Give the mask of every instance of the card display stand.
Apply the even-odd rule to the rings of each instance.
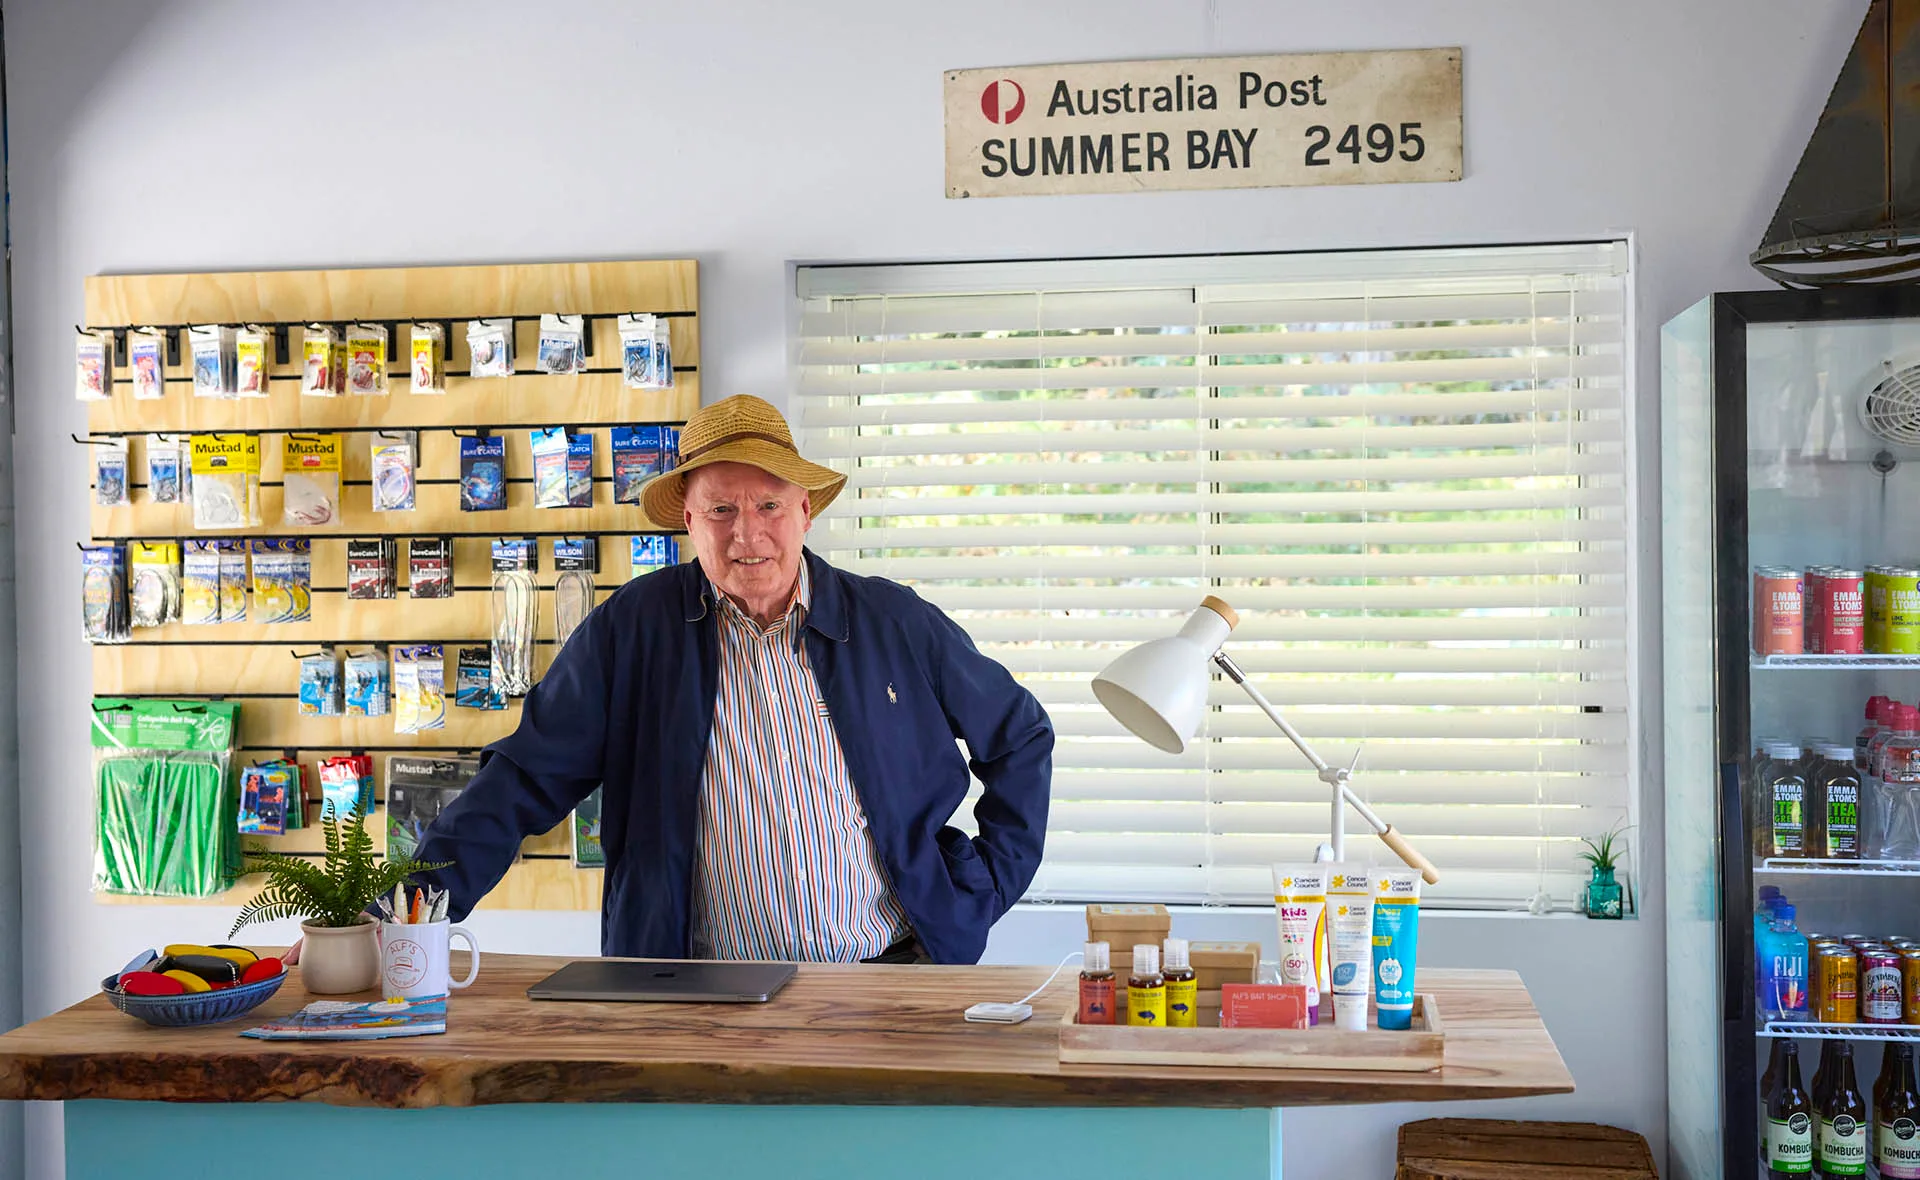
[[[497,537],[536,537],[540,555],[536,673],[543,674],[555,656],[552,543],[561,537],[599,537],[598,600],[627,581],[629,537],[654,532],[636,505],[614,503],[609,432],[617,425],[680,425],[700,404],[700,353],[696,263],[674,260],[457,267],[98,276],[86,281],[87,328],[161,327],[177,346],[161,400],[135,400],[122,348],[117,350],[112,398],[87,404],[89,440],[125,436],[131,444],[132,504],[90,509],[95,541],[299,536],[312,539],[312,619],[298,624],[235,623],[138,629],[128,644],[96,646],[92,652],[94,694],[203,698],[240,702],[239,765],[274,756],[294,757],[307,768],[312,792],[305,829],[261,840],[280,852],[320,852],[315,765],[330,754],[375,754],[377,842],[385,845],[385,754],[471,754],[517,725],[520,701],[499,712],[454,707],[452,699],[455,648],[486,645],[490,634],[490,541]],[[357,646],[439,643],[446,647],[448,695],[445,729],[396,734],[393,717],[311,717],[298,714],[296,654],[323,644]],[[261,435],[261,528],[196,531],[188,504],[156,504],[144,484],[146,435],[249,431]],[[393,338],[386,396],[311,397],[300,394],[301,324],[386,323]],[[187,325],[269,325],[287,345],[270,370],[269,397],[231,400],[193,397]],[[522,858],[481,906],[504,909],[596,909],[600,903],[602,870],[572,866],[569,821],[525,843]],[[316,530],[281,526],[281,436],[289,432],[341,432],[345,454],[339,520]],[[535,508],[529,430],[554,426],[595,434],[593,507]],[[368,445],[375,430],[419,431],[416,508],[405,512],[372,512]],[[618,315],[651,312],[669,325],[675,373],[671,389],[632,389],[622,383]],[[505,437],[508,486],[505,510],[463,513],[459,506],[459,436],[483,431]],[[400,587],[393,599],[346,598],[346,540],[377,537],[400,539]],[[586,372],[556,376],[534,371],[540,314],[584,314],[592,341]],[[453,537],[456,593],[449,599],[412,599],[406,592],[405,538]],[[515,376],[469,377],[466,320],[515,318]],[[415,322],[448,326],[446,394],[417,396],[409,391],[407,334]],[[244,879],[206,904],[237,905],[258,886]],[[104,903],[159,900],[101,894]]]

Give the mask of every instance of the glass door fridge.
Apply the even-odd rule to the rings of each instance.
[[[1920,1175],[1920,1098],[1902,1068],[1920,1043],[1920,941],[1920,853],[1920,597],[1920,289],[1850,288],[1715,294],[1672,319],[1662,331],[1663,613],[1670,1175],[1680,1180],[1778,1175]],[[1851,1070],[1858,1098],[1832,1080]]]

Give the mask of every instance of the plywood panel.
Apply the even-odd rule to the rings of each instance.
[[[348,599],[337,585],[315,594],[311,621],[293,623],[226,622],[191,626],[179,623],[134,630],[131,644],[106,646],[136,650],[157,644],[187,644],[232,647],[255,642],[307,650],[319,643],[353,644],[404,643],[487,644],[491,633],[491,608],[488,593],[478,588],[463,590],[446,599],[411,599],[403,593],[395,599]],[[555,638],[551,591],[539,594],[537,641],[550,643]],[[625,572],[627,556],[623,544],[618,566],[605,564],[598,580],[598,602],[618,588],[617,580]],[[119,685],[117,691],[142,691],[131,685]]]
[[[278,836],[247,836],[243,838],[247,843],[277,852],[318,856],[324,853],[324,831],[320,824],[319,806],[315,804],[308,808],[307,827]],[[564,867],[571,870],[571,833],[568,820],[549,832],[527,838],[522,845],[522,854],[566,858]],[[387,849],[387,815],[383,805],[372,816],[374,842],[380,856],[385,856]],[[507,899],[496,899],[495,908],[551,908],[555,909],[590,908],[598,904],[597,877],[593,905],[584,907],[568,906],[526,906],[507,904]],[[527,896],[539,896],[541,890],[551,890],[551,881],[531,888]],[[551,876],[551,870],[541,869],[541,873]]]
[[[240,535],[305,537],[434,536],[449,533],[482,533],[489,536],[574,535],[594,530],[625,534],[653,531],[638,505],[612,504],[609,485],[596,483],[596,505],[589,508],[539,508],[534,503],[534,487],[525,481],[508,485],[506,509],[471,513],[460,510],[458,485],[449,482],[417,486],[414,509],[407,511],[374,511],[370,485],[351,485],[342,489],[337,523],[317,528],[282,528],[283,488],[265,485],[260,492],[262,526],[231,530],[194,529],[190,504],[156,504],[144,499],[123,507],[92,507],[91,523],[94,537],[216,537]]]
[[[88,324],[233,323],[254,320],[307,321],[442,319],[560,312],[601,313],[697,311],[697,264],[691,260],[632,261],[438,267],[93,276],[85,282]]]
[[[133,648],[148,643],[216,643],[223,646],[256,643],[295,645],[306,651],[315,643],[413,643],[436,642],[486,643],[490,634],[490,606],[488,594],[475,590],[444,599],[416,599],[356,600],[339,593],[316,595],[312,621],[280,624],[249,622],[196,625],[177,624],[135,630]],[[542,595],[539,635],[550,638],[552,634],[551,595]]]
[[[490,631],[489,538],[541,535],[541,672],[558,652],[552,636],[552,536],[600,534],[602,598],[628,580],[629,538],[647,525],[636,507],[612,502],[610,426],[683,421],[700,403],[696,265],[689,261],[96,277],[87,283],[87,323],[97,326],[164,325],[173,333],[183,362],[168,367],[165,398],[134,401],[124,366],[118,369],[114,398],[88,406],[90,431],[132,435],[133,505],[91,509],[94,537],[306,536],[313,539],[313,620],[296,625],[248,623],[142,629],[127,646],[101,646],[92,653],[96,692],[240,699],[240,763],[291,751],[309,768],[331,752],[473,749],[506,734],[518,719],[519,701],[496,713],[449,707],[445,729],[397,735],[391,718],[305,718],[298,713],[296,652],[320,644],[445,642],[448,686],[452,689],[456,646],[485,644]],[[532,372],[538,325],[516,323],[517,375],[499,379],[470,378],[465,319],[564,312],[607,317],[639,311],[670,314],[677,386],[669,391],[632,390],[621,383],[618,329],[610,317],[592,321],[594,348],[585,373],[556,376]],[[146,434],[244,430],[262,434],[263,526],[228,532],[196,532],[188,505],[155,505],[144,485]],[[395,333],[386,397],[310,398],[299,393],[302,322],[385,321]],[[185,323],[284,323],[289,361],[271,366],[267,398],[226,400],[192,397]],[[406,596],[405,545],[400,546],[400,597],[388,600],[346,599],[345,537],[455,535],[455,597],[440,601]],[[345,431],[341,520],[321,531],[280,527],[282,435],[332,429]],[[602,874],[570,866],[570,830],[566,824],[526,841],[528,860],[516,865],[486,905],[507,908],[595,908]],[[594,430],[595,504],[589,509],[535,509],[528,430],[551,425]],[[421,461],[416,509],[398,514],[371,511],[369,451],[374,429],[420,429]],[[458,507],[458,432],[489,428],[507,439],[508,509],[463,514]],[[446,395],[412,395],[407,384],[407,324],[451,321]],[[288,851],[315,853],[323,837],[316,826],[262,842]],[[210,904],[236,905],[259,888],[245,880]],[[385,757],[376,755],[377,795],[384,800]],[[383,849],[385,812],[372,816]]]
[[[420,455],[416,471],[421,483],[450,482],[461,478],[459,463],[460,435],[474,432],[465,428],[430,428],[418,432]],[[531,428],[519,427],[494,431],[505,441],[507,477],[512,484],[532,482],[534,470],[531,451]],[[344,482],[363,483],[370,479],[373,431],[341,434]],[[593,470],[597,482],[595,504],[614,505],[611,491],[604,485],[612,479],[610,427],[586,427],[595,437]],[[283,477],[283,431],[261,436],[262,484],[279,484]],[[129,439],[134,490],[145,489],[151,435],[134,434]],[[484,520],[488,513],[469,513],[476,520]],[[321,433],[317,430],[293,432],[298,434]]]
[[[194,398],[185,389],[158,400],[136,401],[122,382],[113,401],[89,403],[88,426],[94,432],[282,431],[286,430],[440,428],[684,421],[701,403],[699,373],[680,373],[672,390],[625,389],[616,373],[592,372],[562,377],[528,374],[496,379],[451,379],[445,396],[414,396],[401,389],[383,397],[302,398],[294,381],[273,381],[269,398],[215,399]]]
[[[526,322],[515,325],[515,354],[516,374],[502,378],[471,377],[471,353],[465,340],[466,322],[452,322],[453,335],[446,353],[447,395],[417,394],[422,401],[443,400],[463,392],[470,395],[494,383],[555,382],[548,396],[564,393],[570,383],[576,388],[581,377],[619,373],[620,344],[617,325],[609,320],[591,320],[595,348],[584,375],[551,376],[535,371],[532,358],[537,357],[537,324]],[[148,405],[172,406],[184,416],[182,420],[199,421],[191,407],[213,405],[209,399],[193,399],[186,330],[167,328],[181,363],[163,365],[162,375],[168,396]],[[297,396],[305,328],[298,325],[277,329],[287,340],[288,360],[284,363],[269,355],[270,401],[292,394],[295,406],[321,407],[329,398]],[[699,332],[697,316],[689,315],[667,320],[677,380],[699,371]],[[393,326],[395,360],[389,366],[391,397],[413,397],[405,378],[412,325],[403,322]],[[114,367],[118,400],[129,396],[130,369],[123,363]],[[640,405],[664,391],[628,390]],[[110,403],[98,403],[95,408],[110,409]],[[121,326],[95,322],[95,327]]]
[[[355,748],[390,745],[407,747],[456,746],[481,746],[506,735],[519,721],[520,701],[510,699],[503,711],[483,711],[448,707],[445,728],[413,734],[395,733],[393,717],[305,717],[298,715],[298,702],[292,698],[252,699],[242,703],[238,739],[244,745],[277,748],[289,741]]]
[[[108,695],[124,694],[202,696],[238,699],[291,697],[298,693],[299,662],[295,656],[315,649],[276,644],[227,647],[204,644],[158,646],[100,646],[93,653],[95,692]],[[544,675],[558,652],[558,645],[549,643],[535,649],[536,675]],[[447,684],[453,684],[457,653],[451,649],[445,653]],[[302,722],[324,720],[320,718],[300,718]]]
[[[483,593],[491,583],[490,552],[494,533],[480,537],[453,537],[456,593]],[[311,576],[318,610],[327,594],[344,594],[346,583],[346,546],[340,538],[324,537],[311,547]],[[600,536],[601,568],[595,584],[608,593],[630,580],[630,533]],[[143,630],[135,633],[136,641],[158,636],[188,641],[224,640],[230,637],[225,625],[204,625],[198,628]],[[425,532],[399,535],[398,595],[427,607],[444,600],[408,598],[407,540],[414,536],[425,538],[447,535]],[[550,588],[558,576],[553,567],[553,536],[539,539],[540,569],[534,573],[538,586]],[[164,535],[163,540],[211,539],[244,534],[203,534],[190,532]],[[679,538],[684,559],[692,559],[683,538]],[[341,599],[346,602],[375,603],[383,600]],[[354,536],[380,536],[381,532],[371,531]],[[507,532],[498,535],[518,537],[525,533]],[[281,537],[297,535],[290,531],[273,534]]]
[[[600,908],[604,870],[574,868],[570,859],[544,855],[522,860],[512,865],[498,886],[476,906],[475,910],[591,910]],[[98,904],[129,906],[177,906],[188,905],[226,907],[236,911],[257,896],[263,887],[264,877],[252,876],[242,878],[233,888],[206,898],[190,899],[95,893],[94,899]],[[377,834],[381,850],[384,856],[384,834]],[[321,836],[317,828],[311,835],[316,842]],[[278,840],[297,840],[301,837],[289,836]],[[384,816],[376,816],[376,823],[384,823]]]
[[[516,864],[499,885],[476,908],[486,910],[597,910],[601,905],[604,870],[575,868],[569,859],[525,859]]]

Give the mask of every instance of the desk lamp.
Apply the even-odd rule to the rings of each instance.
[[[1145,642],[1121,654],[1093,679],[1092,686],[1098,701],[1135,736],[1166,753],[1183,754],[1207,707],[1210,661],[1239,686],[1314,766],[1320,780],[1332,789],[1331,839],[1316,850],[1316,860],[1345,860],[1345,806],[1350,804],[1405,864],[1420,871],[1426,883],[1439,881],[1436,868],[1349,789],[1350,769],[1328,765],[1251,682],[1221,646],[1238,622],[1238,613],[1219,597],[1207,596],[1175,635]]]

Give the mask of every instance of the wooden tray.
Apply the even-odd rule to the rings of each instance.
[[[1059,1034],[1059,1060],[1066,1063],[1155,1065],[1290,1069],[1423,1072],[1440,1068],[1443,1059],[1444,1031],[1438,1007],[1432,995],[1418,994],[1410,1031],[1343,1031],[1326,1024],[1305,1030],[1196,1028],[1192,1029],[1147,1028],[1075,1024],[1072,1009],[1064,1015]]]

